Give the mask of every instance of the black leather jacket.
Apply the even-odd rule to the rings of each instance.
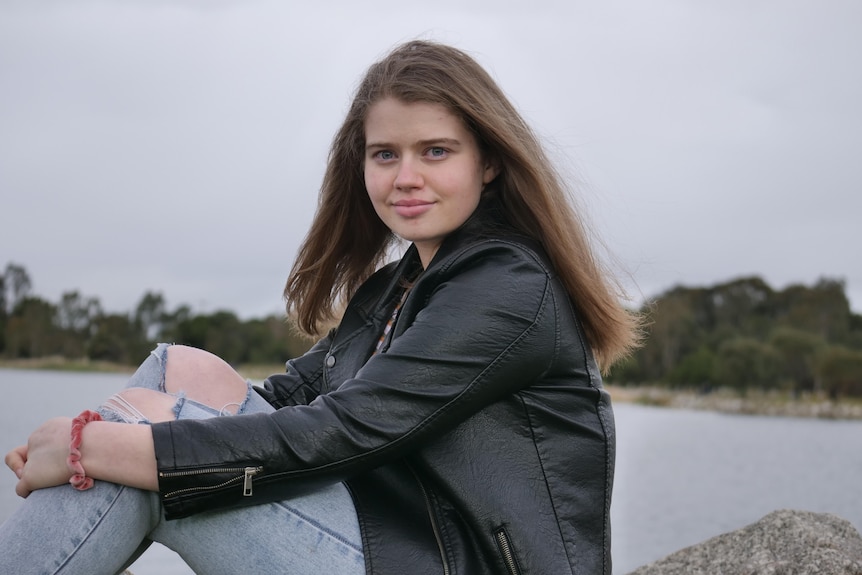
[[[304,355],[287,363],[287,373],[269,378],[260,393],[279,409],[275,413],[163,423],[153,426],[160,490],[168,520],[202,511],[282,499],[327,483],[345,481],[353,497],[362,531],[367,573],[392,575],[611,574],[609,512],[614,464],[614,425],[610,402],[568,297],[540,248],[510,233],[489,232],[476,218],[446,239],[430,265],[414,282],[382,353],[371,354],[404,289],[404,278],[422,270],[414,246],[399,263],[382,268],[357,291],[338,328]]]

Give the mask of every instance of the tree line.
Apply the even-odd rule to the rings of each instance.
[[[636,385],[648,384],[708,391],[715,388],[731,388],[743,393],[751,389],[787,391],[795,396],[807,393],[827,395],[834,399],[853,396],[862,398],[862,316],[852,313],[842,280],[822,279],[811,286],[792,285],[782,290],[775,290],[759,277],[745,277],[710,287],[675,287],[663,293],[641,309],[648,319],[645,345],[626,361],[614,367],[609,379],[618,383]]]
[[[797,396],[805,393],[826,394],[834,398],[862,395],[862,316],[852,313],[842,280],[822,279],[811,286],[795,285],[776,291],[758,277],[745,277],[710,287],[675,287],[663,293],[640,310],[648,319],[644,345],[625,361],[613,367],[608,380],[622,385],[657,385],[706,391],[716,388],[731,388],[743,393],[750,389],[787,391]],[[168,310],[162,294],[147,290],[130,313],[105,313],[97,297],[87,297],[76,290],[63,293],[55,304],[33,294],[31,280],[24,266],[9,263],[0,277],[0,356],[7,358],[36,358],[52,356],[107,361],[136,366],[158,341],[170,341],[207,349],[232,364],[273,364],[301,354],[311,345],[287,318],[274,315],[242,322],[231,310],[196,315],[187,304]]]
[[[276,364],[303,353],[311,345],[286,318],[273,315],[261,319],[241,320],[231,311],[221,310],[206,314],[195,314],[188,305],[181,305],[172,310],[168,310],[163,294],[152,291],[146,291],[130,313],[108,313],[102,307],[98,298],[84,295],[75,289],[63,293],[58,302],[51,302],[33,294],[31,277],[23,266],[9,262],[0,276],[0,357],[15,359],[59,356],[71,359],[85,359],[131,365],[139,364],[158,341],[181,343],[209,350],[234,365],[247,364]]]

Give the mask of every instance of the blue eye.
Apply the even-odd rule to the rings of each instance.
[[[393,159],[395,157],[393,152],[386,150],[382,150],[375,153],[374,156],[379,159],[385,161]]]
[[[428,154],[434,158],[441,158],[446,156],[447,152],[446,148],[438,147],[433,147],[428,150]]]

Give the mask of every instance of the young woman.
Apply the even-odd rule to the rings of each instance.
[[[349,301],[338,327],[260,388],[252,388],[217,357],[188,347],[159,345],[123,391],[100,408],[103,421],[51,419],[5,458],[18,477],[17,493],[29,499],[0,530],[0,571],[12,573],[113,573],[122,569],[153,539],[177,551],[197,573],[482,574],[611,574],[609,512],[614,464],[614,422],[598,366],[608,366],[636,343],[636,320],[621,306],[611,280],[597,261],[562,184],[533,134],[489,75],[469,55],[445,45],[416,41],[403,44],[369,69],[333,142],[316,216],[285,286],[287,305],[305,331],[316,332],[344,301]],[[411,243],[400,262],[381,265],[396,237]]]

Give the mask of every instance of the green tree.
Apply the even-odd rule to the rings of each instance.
[[[818,334],[790,327],[778,327],[771,333],[768,342],[779,354],[781,361],[778,376],[788,381],[788,386],[795,394],[806,391],[819,391],[818,380],[816,376],[816,362],[818,354],[826,344],[822,337]]]
[[[637,374],[641,382],[665,382],[675,386],[693,385],[698,382],[729,384],[731,379],[737,389],[750,384],[760,387],[786,387],[796,392],[817,390],[820,380],[816,377],[815,360],[823,346],[840,344],[849,349],[862,350],[862,317],[850,311],[843,281],[823,278],[811,287],[795,285],[776,292],[759,277],[744,277],[710,287],[676,287],[662,294],[640,311],[652,320],[644,346],[637,351],[621,371],[611,373],[612,378],[623,373],[628,377]],[[733,368],[746,354],[751,362],[749,374],[734,378],[728,377]],[[738,339],[748,340],[748,344],[739,344]]]
[[[849,349],[842,346],[831,346],[821,354],[818,364],[818,371],[825,391],[834,399],[851,396],[862,397],[862,351]]]
[[[291,358],[296,357],[307,351],[312,342],[300,334],[295,324],[282,317],[271,315],[265,318],[249,320],[243,324],[243,334],[246,346],[245,362],[258,364],[275,363],[281,363]]]
[[[843,281],[832,279],[821,279],[812,287],[797,285],[790,286],[780,293],[776,321],[789,326],[819,335],[826,341],[836,343],[844,343],[849,333],[851,322],[851,313]]]
[[[29,275],[24,267],[13,263],[8,263],[3,274],[3,280],[2,284],[4,292],[2,299],[5,311],[9,314],[26,298],[29,297],[32,287],[32,283]]]
[[[5,342],[5,333],[8,320],[8,314],[6,300],[6,289],[5,278],[3,274],[0,274],[0,355],[4,354],[6,345]]]
[[[164,341],[179,342],[184,339],[180,332],[181,326],[192,319],[193,315],[191,308],[185,304],[178,307],[172,312],[165,312],[162,317],[161,332],[160,336]]]
[[[780,356],[772,347],[755,339],[746,337],[737,337],[722,343],[717,352],[714,364],[715,369],[714,378],[718,385],[739,390],[743,395],[749,389],[771,387],[776,381],[780,363]]]
[[[644,346],[635,357],[646,379],[656,381],[664,380],[667,374],[682,358],[693,350],[697,343],[699,327],[690,302],[689,294],[679,289],[667,293],[648,308],[651,322],[648,328],[648,336]]]
[[[134,324],[139,331],[142,338],[148,341],[152,341],[161,335],[166,319],[166,309],[165,300],[162,294],[148,291],[142,297],[135,309],[134,314]]]
[[[84,335],[88,334],[94,319],[102,313],[101,305],[98,299],[94,297],[84,297],[76,290],[63,293],[56,309],[55,320],[56,325],[61,329]]]
[[[78,358],[85,357],[88,344],[95,331],[95,319],[102,314],[101,304],[96,297],[84,297],[76,290],[63,293],[55,311],[54,323],[58,329],[58,336],[61,342],[61,352],[64,357]]]
[[[685,356],[667,375],[668,380],[674,387],[698,387],[705,390],[710,388],[714,385],[715,365],[715,355],[708,347],[703,346]]]
[[[174,326],[175,343],[180,343],[207,350],[234,365],[245,362],[247,355],[247,349],[243,340],[240,321],[232,312],[221,310],[212,314],[191,316],[187,320],[181,321]]]
[[[767,333],[774,296],[774,292],[760,277],[746,277],[718,285],[708,290],[708,305],[712,307],[711,313],[714,321],[711,331],[724,334],[722,339],[731,334],[752,337],[762,337]]]
[[[854,349],[862,349],[862,314],[855,314],[851,313],[848,323],[848,327],[849,333],[846,342],[847,346]]]
[[[5,354],[9,357],[41,357],[60,353],[56,327],[54,323],[56,308],[53,304],[36,297],[26,297],[18,301],[7,323],[5,332],[6,346]]]
[[[242,324],[233,312],[222,310],[205,317],[208,323],[204,348],[210,351],[233,365],[247,362],[248,354],[248,348],[244,336]]]
[[[136,327],[127,315],[121,314],[100,315],[95,322],[95,332],[89,343],[87,354],[90,359],[107,361],[125,364],[136,364],[141,362],[146,356],[150,349],[148,343],[142,340]]]
[[[645,383],[648,379],[636,355],[631,355],[614,364],[605,378],[607,382],[623,385],[639,385]]]

